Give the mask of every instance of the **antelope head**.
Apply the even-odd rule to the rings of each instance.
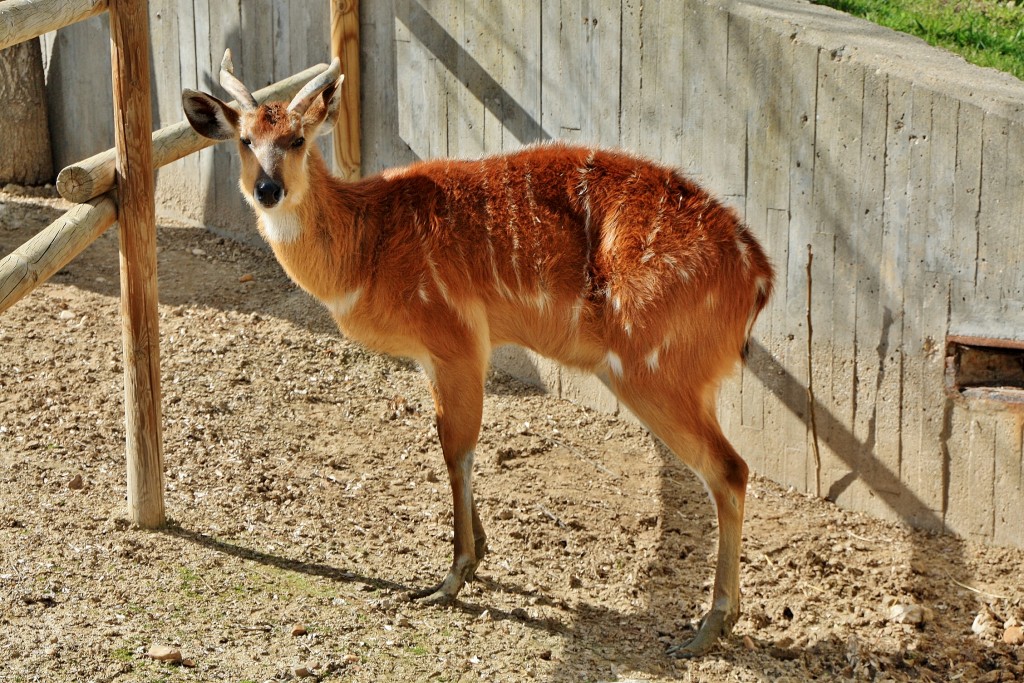
[[[258,104],[250,92],[234,74],[230,50],[226,50],[220,69],[220,85],[237,100],[237,106],[230,105],[209,94],[186,89],[182,93],[183,108],[189,123],[202,136],[216,140],[237,139],[241,163],[240,189],[247,200],[260,214],[294,210],[301,202],[309,188],[306,164],[314,139],[321,134],[329,132],[338,114],[340,86],[344,77],[340,73],[340,62],[336,57],[327,69],[310,81],[289,103],[273,102]]]

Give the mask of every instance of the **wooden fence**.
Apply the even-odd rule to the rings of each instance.
[[[166,520],[163,498],[163,457],[156,260],[155,169],[211,146],[215,142],[200,137],[184,122],[152,133],[150,74],[149,6],[136,0],[9,0],[0,5],[0,49],[106,12],[110,31],[114,136],[115,147],[64,169],[56,182],[64,198],[78,204],[34,237],[0,261],[0,312],[4,311],[66,265],[117,220],[120,227],[121,302],[125,392],[128,517],[133,523],[149,528],[162,526]],[[358,19],[356,5],[338,0],[330,4],[332,34],[345,67],[358,71]],[[344,112],[335,131],[335,155],[347,176],[360,173],[358,133],[358,96],[343,100]],[[254,93],[257,98],[289,98],[326,65],[320,64]]]
[[[122,314],[126,421],[129,519],[144,527],[163,526],[165,519],[163,500],[163,461],[159,371],[154,188],[152,154],[149,138],[151,126],[149,75],[148,20],[145,4],[129,0],[11,0],[0,7],[0,49],[106,10],[110,25],[115,145],[113,157],[117,172],[117,193],[73,208],[28,243],[0,261],[0,312],[69,262],[115,221],[115,215],[120,227]]]

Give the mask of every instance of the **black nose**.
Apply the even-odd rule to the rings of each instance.
[[[266,179],[261,179],[255,183],[255,198],[261,205],[267,208],[273,207],[279,203],[283,196],[283,188],[272,180]]]

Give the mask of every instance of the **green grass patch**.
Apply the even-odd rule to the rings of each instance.
[[[198,575],[194,570],[184,567],[179,568],[180,588],[181,593],[188,597],[196,599],[201,597],[199,589],[200,587],[200,579]]]
[[[131,662],[134,658],[134,653],[132,649],[128,647],[120,647],[113,651],[112,657],[115,661],[122,662]]]
[[[828,6],[888,27],[922,38],[931,44],[958,53],[971,63],[1004,71],[1024,80],[1024,0],[811,0],[816,4]]]

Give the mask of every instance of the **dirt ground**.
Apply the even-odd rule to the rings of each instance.
[[[0,316],[0,681],[267,681],[309,676],[331,681],[1024,681],[1024,646],[1011,644],[1024,620],[1023,553],[912,531],[843,510],[754,476],[748,498],[743,568],[744,612],[733,636],[702,660],[676,661],[665,648],[686,638],[708,604],[716,536],[712,511],[702,487],[639,429],[623,420],[564,403],[499,373],[490,376],[475,484],[492,552],[453,607],[423,607],[404,599],[405,592],[439,580],[450,562],[451,504],[424,380],[416,366],[366,353],[338,336],[324,310],[287,281],[268,252],[225,241],[196,227],[163,225],[158,236],[167,528],[155,532],[134,528],[126,521],[122,378],[116,229],[110,231],[44,286]],[[0,253],[7,254],[65,209],[46,192],[8,188],[0,197]],[[148,655],[156,645],[181,652],[182,664],[157,661]]]

